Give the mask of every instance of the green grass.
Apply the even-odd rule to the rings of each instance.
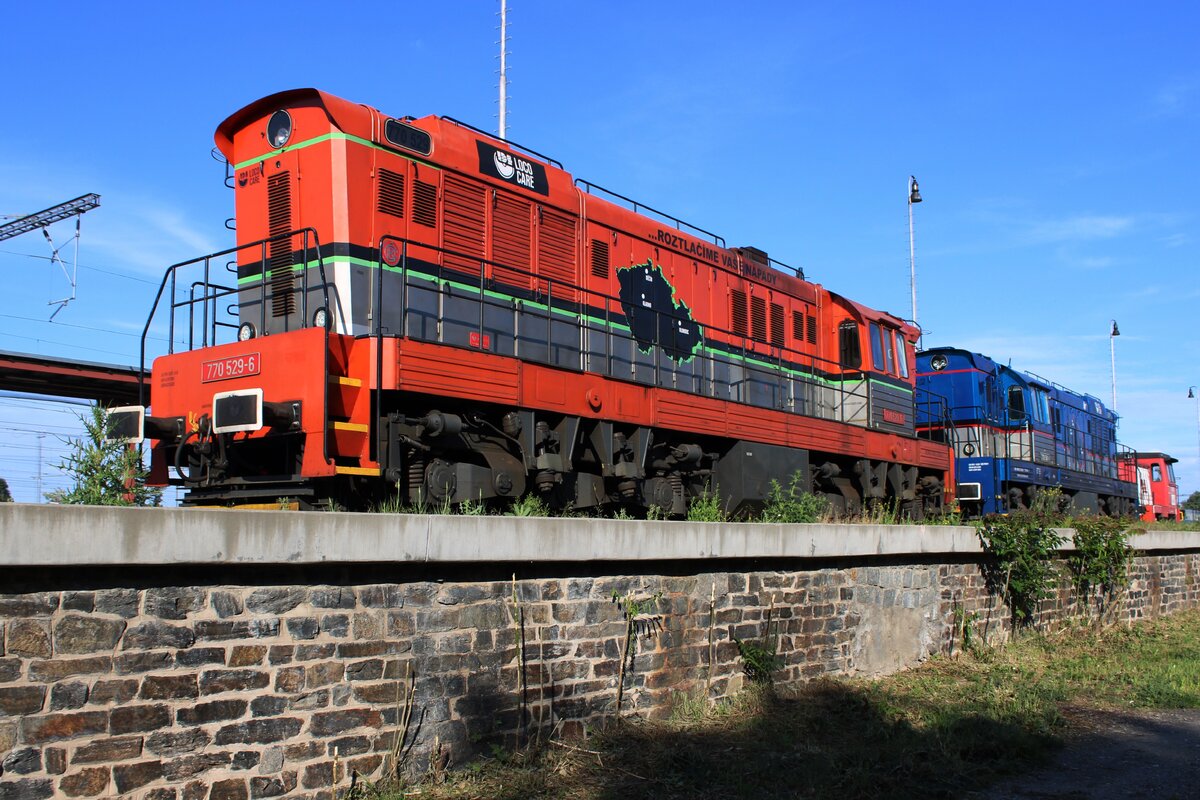
[[[585,741],[553,743],[518,753],[494,752],[435,782],[362,795],[384,798],[419,797],[429,800],[478,798],[569,798],[573,800],[616,800],[620,798],[954,798],[984,788],[1000,777],[1044,762],[1070,732],[1067,706],[1114,708],[1200,708],[1200,613],[1193,612],[1100,633],[1081,629],[1054,636],[1026,635],[1010,645],[956,658],[936,657],[915,669],[882,680],[821,679],[791,693],[755,687],[715,706],[698,696],[678,695],[673,716],[666,721],[619,721]]]
[[[1200,531],[1200,521],[1157,521],[1149,523],[1140,522],[1139,525],[1148,529],[1161,530],[1190,531]]]

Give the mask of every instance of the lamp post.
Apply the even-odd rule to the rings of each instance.
[[[1200,456],[1200,397],[1195,392],[1197,387],[1193,386],[1189,386],[1187,398],[1192,399],[1196,399],[1197,411],[1197,428],[1198,456]],[[1196,469],[1200,470],[1200,460]]]
[[[1115,414],[1117,411],[1117,393],[1115,371],[1115,338],[1121,334],[1115,321],[1111,320],[1110,347],[1111,370],[1112,382],[1112,409]]]
[[[913,214],[913,204],[922,202],[917,180],[911,174],[908,185],[908,218],[910,253],[910,281],[911,303],[911,313],[913,324],[920,327],[917,321],[917,295],[915,279],[915,256]]]

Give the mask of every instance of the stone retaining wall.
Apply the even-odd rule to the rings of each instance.
[[[332,796],[356,775],[375,781],[392,769],[408,680],[415,688],[401,768],[423,772],[430,764],[455,766],[494,743],[511,744],[535,732],[577,737],[615,716],[627,631],[633,652],[623,675],[621,714],[666,715],[681,695],[727,696],[742,686],[744,665],[735,640],[771,642],[783,659],[775,680],[794,684],[820,675],[883,674],[957,647],[955,619],[972,618],[976,636],[1006,637],[1008,612],[988,595],[975,558],[926,556],[828,559],[718,560],[630,564],[604,563],[489,565],[428,564],[156,567],[143,565],[0,568],[0,799],[123,796],[164,800]],[[1126,619],[1172,613],[1200,604],[1200,548],[1139,554],[1120,616]],[[1044,613],[1053,625],[1079,613],[1066,584]],[[624,599],[637,606],[631,627]]]

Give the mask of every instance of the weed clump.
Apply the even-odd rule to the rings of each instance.
[[[768,523],[813,523],[822,521],[830,511],[829,501],[823,496],[811,494],[803,489],[803,479],[801,473],[797,472],[792,477],[786,490],[776,479],[771,481],[771,489],[759,520]]]

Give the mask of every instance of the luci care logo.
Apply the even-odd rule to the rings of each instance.
[[[546,168],[542,165],[479,141],[477,142],[479,157],[479,168],[482,173],[529,190],[545,195],[549,194]]]
[[[533,164],[527,160],[516,157],[504,151],[497,150],[494,155],[493,160],[497,171],[504,180],[510,180],[526,188],[535,189],[535,181]]]
[[[512,179],[515,173],[515,169],[512,156],[502,151],[496,151],[493,158],[496,169],[500,176],[506,179]]]

